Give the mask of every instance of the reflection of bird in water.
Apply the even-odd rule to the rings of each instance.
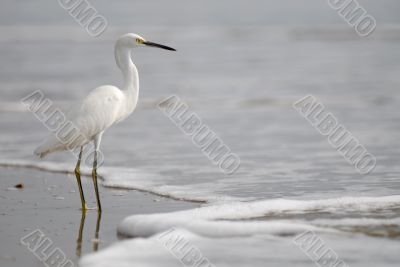
[[[86,212],[84,211],[82,211],[82,215],[81,219],[80,224],[77,241],[76,254],[79,258],[81,255],[82,249],[82,245],[83,233],[86,217]],[[101,218],[101,212],[99,212],[97,216],[96,226],[95,233],[95,237],[93,241],[93,251],[97,251],[99,246],[100,241],[99,238],[99,234]]]
[[[88,210],[84,196],[81,182],[80,169],[80,164],[82,156],[82,148],[93,140],[95,150],[94,155],[92,175],[95,189],[98,211],[101,212],[101,206],[97,182],[97,157],[102,135],[104,131],[116,123],[121,121],[131,114],[137,105],[139,89],[139,77],[137,69],[133,63],[131,57],[132,48],[144,46],[155,47],[175,51],[175,49],[162,45],[147,41],[138,35],[130,33],[122,36],[118,39],[115,45],[115,59],[117,64],[123,75],[124,83],[122,89],[109,85],[100,86],[89,93],[80,105],[70,111],[66,117],[68,122],[71,122],[74,128],[78,130],[79,134],[78,138],[73,138],[69,135],[63,136],[52,136],[36,149],[35,152],[38,156],[43,157],[51,152],[67,150],[80,149],[79,156],[75,170],[78,183],[82,206],[82,210]]]

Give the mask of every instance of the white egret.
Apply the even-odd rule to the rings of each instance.
[[[123,75],[124,84],[122,89],[109,85],[97,87],[86,96],[81,104],[72,109],[66,116],[68,121],[74,125],[85,138],[78,138],[71,140],[64,140],[53,135],[44,141],[34,152],[38,156],[43,157],[48,154],[53,152],[74,149],[80,149],[79,157],[76,165],[75,172],[78,184],[82,206],[82,210],[86,211],[88,208],[84,196],[81,182],[80,171],[80,165],[83,147],[93,140],[94,144],[94,156],[92,174],[95,189],[98,211],[101,212],[101,205],[97,182],[97,155],[103,132],[115,123],[120,122],[133,112],[137,104],[139,91],[139,77],[137,69],[133,62],[131,57],[132,49],[142,46],[156,47],[168,50],[176,51],[173,48],[159,44],[147,41],[142,37],[136,34],[129,33],[120,37],[115,44],[115,57],[116,63]]]

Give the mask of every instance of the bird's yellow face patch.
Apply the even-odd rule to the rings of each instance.
[[[136,38],[136,43],[139,45],[143,45],[145,41],[145,40],[138,38]]]

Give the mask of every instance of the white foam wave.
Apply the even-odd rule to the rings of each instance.
[[[395,225],[400,226],[400,218],[387,219],[377,218],[316,219],[312,221],[290,220],[272,220],[273,215],[325,212],[352,212],[361,216],[364,212],[379,211],[398,207],[400,203],[400,196],[389,196],[385,197],[345,197],[336,199],[314,200],[304,201],[280,199],[250,202],[245,203],[241,202],[208,206],[190,210],[162,214],[142,215],[134,215],[124,219],[118,228],[119,233],[136,238],[118,243],[100,252],[83,257],[79,264],[84,267],[117,265],[118,266],[177,266],[180,261],[196,264],[203,259],[212,266],[245,266],[249,263],[253,266],[264,266],[268,262],[279,266],[281,262],[291,262],[293,266],[308,266],[313,263],[308,260],[299,247],[293,241],[294,237],[307,231],[313,231],[319,239],[326,244],[326,248],[332,248],[339,256],[341,260],[351,262],[353,266],[363,266],[375,263],[380,266],[395,266],[396,250],[400,249],[400,243],[387,239],[380,239],[378,243],[373,237],[358,232],[335,230],[335,226],[380,225]],[[162,237],[172,232],[174,234],[163,241]],[[357,247],[357,258],[354,258],[353,247]],[[386,251],[379,251],[382,246],[386,247]],[[256,220],[245,220],[265,216]]]
[[[304,267],[313,266],[313,262],[293,241],[293,237],[261,235],[255,236],[246,236],[223,238],[213,238],[200,236],[182,229],[175,229],[149,238],[137,238],[119,242],[96,253],[85,255],[78,264],[83,267],[128,266],[161,266],[165,267],[180,266],[203,266],[234,267],[250,266],[254,267],[269,266],[291,266]],[[374,238],[361,235],[337,235],[326,233],[318,233],[317,237],[324,242],[324,250],[332,249],[340,260],[354,267],[371,266],[393,267],[398,266],[398,252],[400,248],[400,242],[386,239],[375,242]],[[165,235],[168,239],[162,239]],[[173,234],[168,237],[169,232]]]
[[[364,212],[391,208],[399,206],[400,202],[400,196],[389,196],[385,197],[345,197],[336,199],[314,200],[303,201],[297,200],[278,199],[249,202],[240,202],[208,206],[190,210],[159,214],[145,215],[134,215],[124,219],[118,228],[118,232],[124,235],[146,237],[169,229],[172,227],[182,227],[200,235],[213,236],[221,236],[250,235],[256,233],[270,232],[281,233],[280,230],[286,233],[287,227],[284,221],[274,222],[277,225],[272,225],[264,219],[263,221],[244,221],[242,220],[277,214],[287,214],[313,212],[356,212],[361,215]],[[298,224],[293,225],[293,219],[289,225],[298,227]],[[282,227],[277,232],[275,226]]]

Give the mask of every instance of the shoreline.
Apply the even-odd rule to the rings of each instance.
[[[96,210],[89,210],[84,217],[80,207],[80,201],[75,176],[68,172],[41,170],[35,166],[31,168],[11,166],[6,167],[0,163],[1,177],[1,189],[0,196],[2,203],[0,214],[3,226],[0,232],[0,237],[2,241],[2,251],[0,255],[0,265],[13,266],[43,266],[42,262],[20,242],[21,238],[38,229],[53,242],[53,246],[58,247],[76,266],[79,257],[98,249],[100,250],[123,238],[117,235],[116,227],[124,218],[133,214],[145,214],[175,211],[199,207],[200,203],[178,200],[141,191],[105,187],[101,185],[100,190],[103,207],[100,220]],[[93,184],[89,177],[82,175],[82,182],[89,207],[96,207]],[[18,184],[23,184],[23,188],[14,188]],[[97,237],[97,228],[99,228]]]
[[[0,162],[0,168],[22,168],[51,173],[59,174],[74,175],[74,166],[72,165],[66,169],[59,169],[55,168],[50,170],[48,166],[46,167],[42,167],[33,163],[21,161],[16,160],[15,162]],[[172,200],[181,201],[200,204],[206,204],[210,201],[200,199],[200,200],[195,199],[191,199],[169,195],[154,191],[150,191],[145,189],[137,188],[125,188],[122,186],[109,186],[103,183],[105,180],[102,174],[98,172],[98,178],[101,180],[100,185],[106,188],[114,189],[119,190],[128,190],[128,191],[132,190],[144,193],[153,194],[151,195],[167,198]],[[91,178],[91,169],[86,168],[81,166],[81,176],[87,178]]]

